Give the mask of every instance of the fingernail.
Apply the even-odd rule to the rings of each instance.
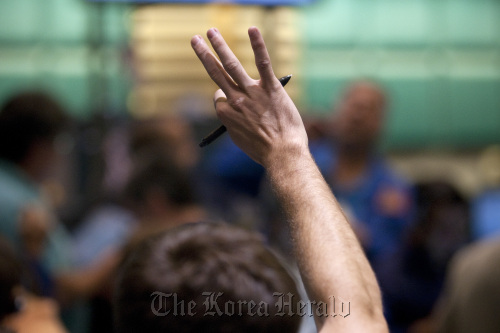
[[[207,37],[210,38],[214,37],[215,35],[219,33],[217,29],[216,28],[213,28],[209,29],[207,33]]]
[[[191,45],[195,45],[198,44],[201,40],[202,37],[199,35],[195,35],[192,39],[191,43],[193,44]]]
[[[248,29],[249,34],[255,34],[258,30],[259,29],[255,26],[253,26]]]

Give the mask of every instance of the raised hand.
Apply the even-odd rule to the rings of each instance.
[[[248,32],[261,80],[251,79],[216,29],[209,29],[207,36],[220,60],[213,54],[201,36],[194,36],[191,41],[192,46],[210,76],[221,89],[215,93],[214,99],[217,115],[226,127],[234,142],[247,154],[266,168],[269,180],[279,201],[287,214],[300,272],[309,297],[326,304],[333,296],[345,298],[356,307],[356,313],[346,318],[332,313],[326,316],[314,316],[319,332],[388,332],[382,309],[381,296],[375,276],[351,227],[321,174],[308,150],[307,137],[302,120],[295,106],[273,73],[269,56],[263,39],[257,28],[251,27]]]
[[[266,167],[276,158],[281,158],[283,154],[301,154],[307,151],[307,136],[299,113],[292,101],[273,72],[269,55],[260,31],[255,27],[251,27],[248,31],[252,48],[255,56],[255,61],[261,80],[252,79],[247,73],[237,58],[228,46],[217,29],[213,28],[207,31],[207,36],[220,60],[215,56],[201,36],[194,36],[191,41],[191,45],[211,78],[221,89],[214,94],[214,102],[218,117],[227,128],[230,135],[234,142],[253,159]]]

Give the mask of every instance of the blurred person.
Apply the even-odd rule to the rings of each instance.
[[[378,142],[382,132],[387,111],[388,98],[384,90],[376,83],[366,80],[359,80],[348,85],[336,104],[331,119],[317,126],[323,129],[324,139],[311,144],[311,151],[323,174],[348,218],[379,280],[385,304],[390,301],[385,298],[388,293],[383,289],[391,284],[381,280],[386,277],[380,273],[389,269],[394,264],[390,259],[390,254],[402,247],[404,236],[408,231],[414,218],[414,202],[412,185],[392,169],[377,150]],[[391,306],[384,306],[385,316],[391,318]],[[382,267],[377,267],[383,263]]]
[[[476,242],[457,253],[454,257],[449,267],[443,292],[434,313],[432,324],[427,326],[433,328],[433,332],[444,333],[451,333],[474,332],[491,333],[500,331],[500,317],[497,312],[500,307],[500,264],[500,239],[499,236]]]
[[[500,192],[498,188],[500,181],[499,165],[500,157],[498,146],[492,146],[484,151],[479,162],[479,168],[485,184],[485,190],[478,195],[472,202],[472,223],[471,228],[472,236],[475,242],[456,254],[448,268],[445,284],[439,301],[433,312],[433,316],[420,324],[429,331],[442,333],[451,332],[498,332],[500,328],[500,319],[497,312],[500,307],[500,297],[497,291],[500,289],[500,270],[497,264],[500,260],[500,240],[499,236],[500,228]]]
[[[350,217],[353,227],[371,262],[374,262],[399,246],[405,232],[411,223],[413,210],[412,186],[392,169],[377,150],[377,146],[383,127],[387,111],[387,96],[380,86],[370,81],[355,81],[348,86],[337,103],[331,120],[318,127],[323,127],[325,140],[312,143],[312,152],[326,179],[346,213]]]
[[[198,150],[195,144],[190,124],[179,116],[164,116],[162,117],[155,117],[146,120],[136,121],[132,126],[130,142],[130,153],[133,166],[141,162],[141,158],[148,155],[159,153],[166,156],[180,168],[190,172],[195,168],[199,158]]]
[[[135,120],[112,128],[105,137],[103,148],[105,167],[100,200],[86,216],[75,231],[75,243],[73,255],[78,266],[88,266],[98,262],[110,252],[116,252],[128,247],[132,239],[134,243],[141,234],[165,227],[160,221],[159,216],[173,214],[177,204],[169,204],[170,195],[181,197],[182,193],[173,193],[169,186],[176,183],[172,179],[179,175],[178,169],[183,169],[182,178],[186,182],[192,176],[198,157],[193,142],[190,125],[182,118],[174,116],[162,116],[144,120]],[[91,332],[108,332],[112,330],[110,285],[108,283],[101,291],[91,299]],[[152,213],[143,207],[149,199],[143,198],[148,192],[155,192],[155,203]],[[168,161],[165,171],[160,162],[148,170],[144,170],[152,159],[158,161]],[[129,192],[126,185],[132,182],[134,189]],[[149,191],[157,186],[163,190]],[[195,192],[191,192],[191,200],[195,199]],[[165,186],[168,194],[162,197]],[[175,173],[170,175],[171,169]],[[180,188],[176,185],[175,190]],[[148,198],[153,197],[147,194]],[[162,210],[166,206],[170,206]]]
[[[40,298],[27,292],[23,287],[22,283],[26,278],[26,271],[23,267],[22,261],[19,259],[11,245],[7,240],[0,236],[0,332],[33,333],[31,332],[50,333],[62,333],[66,332],[58,316],[58,308],[55,302],[47,298]]]
[[[103,149],[105,164],[105,171],[102,188],[102,199],[90,212],[81,223],[75,232],[77,246],[74,255],[77,261],[82,264],[87,264],[95,260],[104,252],[122,247],[137,227],[136,209],[143,203],[142,195],[146,190],[135,188],[133,196],[135,201],[130,207],[130,198],[126,198],[127,187],[130,182],[141,182],[144,177],[139,180],[131,180],[153,160],[162,160],[168,169],[166,173],[173,171],[178,175],[181,169],[183,180],[192,177],[198,159],[198,155],[193,142],[190,125],[180,117],[172,116],[133,121],[125,126],[117,126],[110,130],[104,141]],[[164,176],[166,171],[157,165],[153,172],[159,171]],[[196,194],[191,188],[191,200],[195,200]],[[144,211],[139,212],[139,219],[143,218]],[[163,181],[157,177],[158,184]],[[141,185],[149,186],[149,183]]]
[[[123,122],[114,118],[114,123],[104,136],[101,148],[102,158],[104,162],[102,179],[98,182],[99,184],[95,201],[91,206],[85,209],[85,214],[73,231],[73,244],[72,258],[78,267],[87,266],[98,261],[106,253],[120,250],[136,226],[135,218],[124,202],[123,193],[125,186],[129,179],[132,166],[129,151],[130,131],[128,122]]]
[[[391,168],[377,149],[378,142],[382,132],[387,111],[388,99],[384,90],[374,82],[366,80],[358,80],[347,86],[337,103],[330,118],[324,119],[306,118],[306,127],[310,140],[309,144],[312,154],[322,173],[348,217],[371,263],[381,262],[388,255],[401,246],[404,235],[410,228],[414,215],[413,185]],[[290,242],[286,225],[280,212],[271,205],[267,213],[271,222],[266,231],[271,241],[276,240],[278,247],[289,253]],[[267,194],[266,201],[273,202]]]
[[[250,157],[265,168],[278,198],[289,218],[301,275],[309,296],[315,301],[312,306],[318,332],[388,332],[383,315],[381,297],[375,276],[350,225],[310,154],[307,136],[299,112],[273,73],[268,52],[258,28],[252,27],[248,31],[260,80],[250,79],[216,28],[209,29],[207,36],[221,61],[219,62],[201,36],[193,36],[191,45],[213,81],[221,88],[213,96],[218,117],[227,128],[232,140]],[[171,236],[178,240],[172,249],[165,248],[174,241],[162,243],[160,234],[157,248],[154,239],[144,243],[127,261],[118,284],[117,311],[117,324],[119,331],[126,332],[135,328],[156,332],[168,331],[170,321],[174,332],[208,331],[223,332],[253,330],[253,318],[258,319],[259,329],[273,331],[281,329],[275,322],[295,317],[279,316],[225,316],[218,313],[212,317],[197,313],[166,317],[172,309],[173,293],[187,292],[188,297],[197,296],[197,292],[207,287],[214,291],[248,290],[251,295],[271,296],[273,289],[284,290],[272,284],[273,268],[254,270],[252,263],[266,263],[256,255],[247,255],[246,244],[236,238],[235,246],[243,248],[239,256],[232,256],[236,261],[228,262],[223,254],[237,252],[223,245],[213,253],[207,252],[219,242],[212,243],[207,231],[198,233],[197,241],[208,244],[207,251],[181,246],[183,236]],[[357,306],[356,310],[344,316],[335,315],[334,307],[328,312],[326,302],[339,294]],[[163,297],[159,305],[165,308],[164,312],[156,311],[151,300],[158,285],[167,287],[158,295]],[[238,301],[239,295],[227,295],[227,304]],[[206,254],[199,266],[190,261]],[[169,289],[169,276],[173,279],[175,290]],[[267,282],[255,284],[251,281],[262,281],[262,272]],[[236,278],[241,270],[245,278]],[[176,281],[174,272],[183,277]],[[188,298],[184,303],[192,304]],[[172,258],[176,264],[170,265]],[[197,228],[205,227],[198,223]],[[149,260],[140,260],[146,256]]]
[[[416,211],[417,219],[407,236],[402,246],[376,266],[381,287],[384,292],[385,305],[390,315],[388,319],[391,332],[406,332],[415,329],[414,323],[430,315],[436,301],[442,290],[447,267],[453,255],[461,248],[467,245],[470,238],[469,225],[469,206],[467,200],[450,184],[440,181],[432,181],[416,184]]]
[[[258,235],[238,228],[221,224],[203,223],[182,225],[146,238],[134,250],[125,260],[117,281],[115,302],[116,326],[118,333],[131,332],[274,332],[281,330],[288,332],[296,332],[301,320],[300,316],[277,316],[278,310],[274,305],[277,298],[273,293],[298,295],[294,281],[276,257],[266,248]],[[210,292],[215,295],[217,304],[224,310],[225,302],[235,302],[235,315],[206,315],[204,302],[211,297]],[[258,315],[264,308],[258,309],[263,303],[269,304],[267,318]],[[252,316],[246,314],[250,312],[256,313]]]
[[[206,213],[196,200],[191,178],[186,170],[179,167],[173,160],[159,153],[141,157],[143,162],[138,164],[132,174],[126,189],[126,195],[135,214],[138,222],[138,226],[132,239],[134,243],[147,235],[185,223],[200,221],[206,217]]]
[[[132,126],[130,145],[130,153],[133,167],[136,175],[152,161],[156,159],[157,161],[162,160],[163,166],[175,174],[180,176],[183,180],[190,197],[191,204],[196,203],[199,207],[198,203],[203,196],[204,178],[199,168],[199,150],[194,141],[191,124],[180,116],[168,115],[135,122]],[[156,169],[161,173],[167,172],[160,167]],[[169,190],[170,195],[175,195]],[[184,195],[179,192],[179,196]]]
[[[100,261],[92,265],[76,270],[71,257],[72,239],[64,226],[59,222],[52,209],[39,188],[41,183],[59,161],[56,145],[59,136],[67,127],[69,120],[61,105],[47,94],[35,91],[19,93],[6,101],[0,112],[0,233],[11,241],[17,252],[21,254],[23,261],[29,265],[36,280],[31,291],[41,295],[57,298],[68,311],[62,311],[71,318],[81,312],[77,310],[69,310],[75,302],[87,297],[96,291],[108,277],[118,259],[117,254],[109,253]],[[83,322],[79,319],[68,319],[69,324],[79,326]]]
[[[19,252],[26,252],[27,260],[38,266],[38,270],[42,272],[40,281],[41,293],[45,295],[53,295],[53,287],[46,277],[50,273],[68,268],[70,263],[67,253],[68,246],[70,246],[69,235],[63,226],[56,222],[50,207],[45,201],[39,188],[40,183],[54,166],[58,158],[55,146],[55,141],[58,135],[64,130],[67,123],[67,118],[63,109],[58,103],[46,94],[39,92],[25,92],[14,96],[4,103],[0,113],[0,233],[10,240]]]

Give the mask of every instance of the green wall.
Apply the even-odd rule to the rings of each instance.
[[[310,6],[300,9],[304,30],[304,55],[302,64],[304,76],[305,104],[310,110],[327,113],[332,102],[346,83],[358,77],[370,77],[378,80],[386,86],[391,98],[391,108],[388,124],[386,142],[390,148],[450,147],[472,148],[500,141],[500,0],[319,0]],[[93,112],[124,112],[131,81],[130,71],[126,66],[130,5],[90,3],[84,0],[2,0],[0,4],[0,103],[8,95],[19,88],[42,85],[62,99],[71,112],[81,118],[89,117]]]
[[[127,72],[121,60],[125,51],[128,39],[127,7],[118,5],[90,4],[82,0],[2,0],[0,4],[0,101],[19,89],[42,87],[60,98],[71,113],[82,118],[88,117],[91,113],[105,110],[118,112],[124,109],[128,87]]]
[[[305,10],[305,49],[304,60],[306,95],[306,105],[321,112],[329,112],[332,101],[338,95],[345,84],[358,77],[369,77],[380,81],[388,90],[391,102],[386,142],[392,148],[452,147],[471,148],[494,142],[500,142],[500,0],[421,0],[417,1],[401,0],[321,0]]]

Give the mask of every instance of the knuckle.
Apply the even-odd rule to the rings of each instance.
[[[265,48],[265,44],[259,41],[254,41],[256,40],[252,41],[252,46],[254,50],[263,50],[261,49]]]
[[[228,100],[229,105],[235,110],[241,110],[245,101],[244,97],[239,97],[235,98],[232,98]]]
[[[210,68],[206,70],[208,71],[207,72],[211,78],[213,78],[217,77],[219,73],[219,69],[217,68]]]
[[[259,70],[264,70],[270,67],[271,63],[269,59],[261,59],[256,62],[256,65]]]
[[[220,47],[223,46],[224,42],[218,38],[216,37],[218,36],[214,36],[210,41],[212,45],[214,48],[215,49]]]
[[[211,56],[209,51],[207,50],[203,50],[200,55],[200,58],[204,61],[208,61],[210,57]]]
[[[239,67],[239,62],[235,60],[230,60],[232,61],[228,61],[225,65],[226,70],[229,71],[234,71],[238,69]]]
[[[222,103],[218,103],[216,107],[216,113],[217,117],[221,119],[225,119],[227,117],[228,109],[226,105]]]

